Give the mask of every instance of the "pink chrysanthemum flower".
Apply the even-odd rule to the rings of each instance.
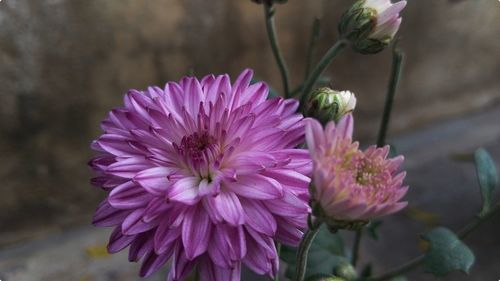
[[[309,150],[314,163],[312,197],[319,205],[324,216],[328,219],[343,221],[364,221],[399,211],[406,206],[407,202],[398,202],[408,190],[407,186],[401,187],[406,172],[397,172],[404,159],[402,155],[388,160],[389,147],[378,148],[372,145],[364,151],[360,150],[357,142],[352,143],[353,121],[352,115],[348,114],[341,119],[336,126],[334,122],[328,122],[324,131],[320,123],[313,119],[308,119],[306,127],[306,138]]]
[[[145,92],[129,91],[124,98],[125,107],[112,110],[102,124],[103,134],[91,145],[94,150],[102,152],[89,163],[99,175],[91,181],[110,193],[97,209],[93,222],[96,226],[115,226],[108,247],[109,252],[117,252],[130,245],[129,261],[142,260],[141,276],[149,276],[170,260],[172,265],[167,280],[183,280],[196,267],[203,281],[227,281],[240,280],[240,268],[243,263],[258,274],[274,276],[278,269],[278,260],[273,239],[286,244],[295,245],[301,239],[308,212],[308,176],[312,167],[308,151],[294,148],[304,139],[303,117],[295,112],[298,106],[296,101],[279,98],[267,99],[268,89],[264,83],[250,84],[252,72],[246,69],[232,86],[227,75],[207,76],[200,81],[192,77],[185,77],[179,83],[168,82],[163,90],[152,86]]]

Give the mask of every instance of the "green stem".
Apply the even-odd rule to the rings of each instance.
[[[359,255],[359,250],[361,242],[362,234],[363,234],[362,229],[358,229],[355,234],[354,243],[352,251],[351,264],[355,267],[357,263]]]
[[[281,76],[283,85],[284,94],[285,98],[289,98],[289,77],[288,70],[278,44],[277,35],[274,20],[275,9],[272,4],[265,2],[263,6],[264,6],[264,10],[266,22],[266,28],[272,51],[275,58],[280,71]]]
[[[300,102],[300,110],[304,112],[306,108],[306,104],[309,99],[312,89],[320,76],[330,64],[334,58],[338,55],[339,52],[347,46],[347,41],[340,39],[330,48],[313,70],[305,82],[304,85]]]
[[[308,253],[314,239],[320,230],[321,222],[317,221],[314,228],[308,230],[305,234],[299,246],[297,254],[296,263],[297,267],[296,268],[295,281],[304,281],[307,265]]]
[[[395,94],[397,89],[398,83],[400,79],[402,67],[402,63],[404,58],[403,53],[395,48],[393,52],[393,56],[391,74],[387,93],[385,103],[382,119],[378,135],[377,142],[377,146],[381,147],[385,145],[386,136],[392,110],[393,103]]]
[[[366,281],[380,281],[387,280],[394,277],[399,276],[414,269],[423,263],[425,259],[425,255],[423,254],[413,259],[397,268],[392,270],[377,277],[372,277],[361,279],[359,280]],[[481,225],[485,222],[489,220],[500,213],[500,204],[498,204],[486,214],[478,219],[473,221],[460,230],[457,234],[460,239],[464,239]]]
[[[304,79],[305,80],[307,79],[310,73],[312,67],[312,63],[314,59],[316,51],[316,46],[319,38],[320,28],[320,20],[319,18],[315,18],[312,28],[311,36],[309,44],[308,49],[306,60],[305,76]]]
[[[278,260],[280,258],[281,250],[281,245],[282,247],[281,243],[277,242],[276,244],[276,248]],[[275,281],[279,281],[280,275],[279,277],[279,272],[278,272],[275,277],[274,280]]]
[[[484,216],[480,217],[467,225],[463,228],[457,233],[459,238],[462,239],[466,237],[472,232],[485,222],[487,221],[496,215],[500,213],[500,204],[498,204],[494,207],[487,213]]]

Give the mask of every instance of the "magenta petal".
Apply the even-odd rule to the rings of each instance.
[[[125,218],[131,213],[127,210],[121,210],[114,208],[109,204],[107,200],[104,200],[99,206],[96,211],[94,215],[92,223],[96,226],[114,226],[122,223]]]
[[[308,187],[310,182],[310,178],[306,176],[301,173],[288,169],[271,169],[269,170],[268,170],[264,173],[265,175],[274,179],[283,184],[290,186],[294,186],[306,188]]]
[[[255,242],[251,237],[247,241],[248,251],[246,255],[243,260],[244,264],[250,268],[251,270],[260,275],[264,275],[268,273],[272,270],[272,263],[268,257],[262,255],[263,251],[260,246],[260,245]]]
[[[263,201],[266,206],[273,214],[287,217],[290,216],[297,216],[302,215],[309,212],[310,208],[305,202],[295,195],[290,192],[285,192],[285,193],[282,199],[270,200]]]
[[[232,225],[240,225],[244,223],[244,216],[243,209],[239,200],[237,196],[232,192],[222,192],[214,198],[215,207],[219,215],[227,222]]]
[[[109,253],[116,253],[120,251],[131,244],[134,240],[136,236],[134,235],[123,235],[122,233],[121,226],[117,226],[113,231],[110,237],[107,249]]]
[[[194,207],[187,213],[182,226],[182,239],[186,255],[189,260],[192,260],[196,257],[204,253],[207,249],[211,234],[212,224],[204,208],[200,206],[201,207]]]
[[[232,267],[233,262],[230,258],[228,254],[227,254],[229,250],[229,246],[223,236],[219,234],[220,232],[219,227],[216,226],[214,229],[215,233],[214,232],[213,238],[211,242],[208,246],[208,253],[212,261],[219,266],[223,268],[228,269]]]
[[[135,183],[130,181],[118,186],[111,191],[109,195],[108,201],[110,204],[112,206],[119,209],[132,209],[146,205],[151,199],[152,195],[147,192],[141,187]]]
[[[157,167],[153,168],[147,169],[138,173],[133,179],[149,192],[153,194],[157,195],[161,194],[167,190],[172,183],[168,180],[168,176],[173,172],[173,169],[165,167]]]
[[[133,158],[128,158],[124,160],[120,160],[112,164],[107,167],[106,172],[107,173],[120,177],[127,178],[132,178],[139,172],[146,169],[151,167],[151,164],[147,162],[144,158],[136,157],[131,157]]]
[[[231,226],[220,226],[218,230],[222,230],[225,232],[219,232],[219,235],[221,235],[227,244],[229,249],[228,251],[230,259],[234,261],[242,259],[246,255],[247,251],[246,244],[246,240],[244,230],[242,226],[233,227]]]
[[[154,237],[154,249],[157,254],[161,254],[168,251],[172,247],[174,246],[175,242],[181,235],[182,231],[182,227],[170,228],[169,222],[162,222],[156,230]]]
[[[140,272],[140,277],[147,277],[151,276],[154,272],[158,271],[159,268],[165,264],[172,255],[173,251],[172,251],[162,254],[163,255],[158,255],[153,252],[150,252],[145,258],[141,267]]]
[[[123,233],[127,235],[131,235],[141,233],[149,230],[153,228],[157,225],[158,225],[158,222],[154,221],[146,223],[142,218],[144,214],[144,209],[138,209],[134,211],[131,214],[126,217],[122,224],[122,229]]]
[[[189,273],[192,269],[194,267],[195,263],[191,261],[189,261],[185,255],[183,250],[179,243],[175,249],[173,257],[172,265],[170,273],[167,280],[172,281],[179,281],[184,279]]]
[[[128,256],[129,261],[137,261],[139,260],[146,255],[153,251],[153,243],[151,239],[150,240],[151,235],[150,231],[145,233],[137,234],[136,238],[132,244],[131,244],[129,252],[129,258]]]
[[[270,236],[272,236],[275,234],[277,227],[276,221],[273,216],[262,203],[253,200],[241,199],[242,205],[245,212],[245,221],[252,229]]]
[[[199,201],[198,194],[199,179],[195,177],[184,177],[173,184],[169,191],[168,196],[169,200],[183,203],[189,205],[193,205]]]
[[[203,281],[239,281],[241,273],[240,274],[241,268],[240,263],[236,263],[232,268],[223,268],[218,266],[211,261],[208,257],[205,257],[199,262],[198,267],[200,271],[200,276],[203,276]]]
[[[237,182],[227,184],[228,188],[235,193],[243,197],[254,199],[259,199],[264,200],[281,198],[283,195],[283,190],[281,184],[273,178],[263,176],[259,174],[254,174],[256,175],[241,176],[237,178]]]

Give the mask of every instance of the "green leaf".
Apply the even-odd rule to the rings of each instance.
[[[337,266],[349,262],[345,255],[346,253],[342,237],[338,234],[333,234],[329,232],[327,228],[324,225],[320,230],[312,244],[308,256],[306,278],[307,278],[320,274],[332,274]],[[283,246],[281,252],[281,258],[289,264],[285,275],[289,278],[294,278],[296,265],[296,248],[294,248]]]
[[[384,223],[380,220],[372,220],[366,227],[367,231],[371,238],[372,237],[374,240],[378,240],[378,228]]]
[[[266,83],[266,85],[268,85],[269,92],[268,97],[268,99],[275,97],[276,97],[280,96],[277,91],[272,88],[271,86]],[[254,84],[258,82],[262,82],[264,81],[254,78],[252,78],[250,84]]]
[[[475,151],[474,157],[476,166],[477,175],[481,191],[483,202],[482,210],[479,215],[481,217],[488,213],[491,208],[492,202],[493,193],[495,189],[498,184],[498,177],[495,164],[493,160],[489,154],[485,149],[481,148]]]
[[[473,253],[452,231],[442,227],[438,227],[433,229],[422,237],[422,238],[430,243],[429,248],[425,256],[424,266],[427,271],[438,277],[443,277],[452,271],[459,270],[468,273],[475,260],[475,257]]]

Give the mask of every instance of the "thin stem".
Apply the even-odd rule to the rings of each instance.
[[[354,244],[353,247],[352,251],[351,264],[355,267],[357,263],[359,254],[359,250],[361,242],[362,235],[363,233],[362,229],[358,229],[355,234]]]
[[[361,279],[359,280],[368,281],[381,281],[389,279],[403,274],[414,269],[424,262],[426,256],[422,254],[399,267],[381,275],[377,277],[372,277]],[[456,233],[460,239],[464,239],[481,225],[492,218],[496,215],[500,213],[500,204],[498,204],[483,216],[473,221]]]
[[[289,76],[287,67],[282,54],[279,47],[278,43],[276,30],[274,20],[275,9],[272,4],[265,2],[263,6],[264,6],[265,17],[266,23],[266,28],[269,40],[273,54],[275,58],[280,71],[281,76],[283,85],[284,94],[285,98],[289,98]]]
[[[319,18],[315,18],[312,28],[311,36],[309,44],[308,49],[306,60],[305,76],[304,79],[305,80],[307,79],[310,73],[312,67],[312,63],[314,59],[316,52],[316,46],[319,38],[320,30],[320,22],[321,22]]]
[[[195,272],[194,278],[193,276],[194,281],[199,281],[200,279],[200,274],[198,269],[196,269]]]
[[[393,52],[393,56],[391,74],[387,93],[385,103],[382,119],[378,135],[377,142],[377,146],[381,147],[385,145],[386,136],[393,104],[395,94],[397,89],[398,83],[400,79],[402,67],[402,63],[404,58],[403,53],[395,48]]]
[[[485,222],[487,221],[496,215],[500,213],[500,204],[497,204],[496,206],[491,209],[490,210],[490,211],[483,216],[472,222],[463,228],[457,233],[459,238],[462,239],[466,237],[472,232]]]
[[[313,228],[309,229],[305,234],[299,246],[297,254],[296,263],[297,267],[296,268],[295,281],[304,281],[307,265],[308,253],[314,239],[320,230],[321,222],[317,221]]]
[[[276,248],[278,260],[280,257],[281,251],[281,247],[282,247],[281,243],[277,242],[276,244]],[[280,275],[279,277],[279,272],[278,272],[275,277],[274,280],[275,281],[279,281]]]
[[[320,76],[330,64],[334,58],[338,55],[339,52],[347,46],[347,41],[340,39],[330,48],[320,61],[315,67],[305,82],[302,92],[302,96],[300,102],[300,110],[303,111],[306,109],[306,104],[310,97],[310,93],[316,82]]]

